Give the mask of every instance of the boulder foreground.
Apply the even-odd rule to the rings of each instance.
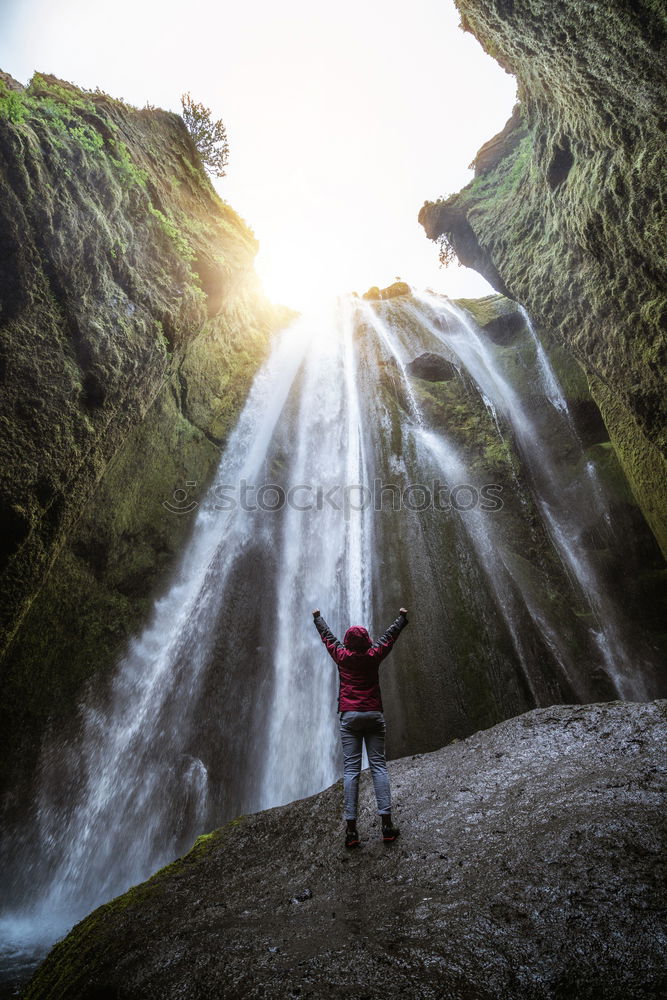
[[[661,853],[667,823],[664,807],[664,740],[667,733],[667,700],[639,704],[615,702],[536,709],[432,753],[394,761],[390,766],[400,838],[394,845],[382,845],[367,772],[362,776],[360,825],[363,847],[348,853],[342,846],[341,783],[312,797],[236,820],[196,842],[192,851],[142,884],[91,914],[54,948],[26,988],[25,1000],[220,998],[380,998],[390,994],[420,1000],[516,1000],[520,998],[645,998],[658,996],[664,980],[663,950],[664,876]]]

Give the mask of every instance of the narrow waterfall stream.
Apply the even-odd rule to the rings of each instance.
[[[523,403],[500,369],[491,345],[478,334],[471,319],[460,309],[429,294],[416,296],[424,309],[416,314],[456,355],[477,383],[484,397],[509,420],[535,484],[534,493],[547,530],[564,566],[568,569],[573,587],[579,590],[595,618],[594,636],[600,650],[606,671],[619,698],[638,700],[648,697],[643,668],[649,664],[637,663],[637,649],[627,642],[627,622],[614,602],[610,602],[594,556],[580,542],[583,512],[597,509],[611,530],[611,519],[605,507],[604,493],[596,477],[594,462],[585,463],[584,474],[575,479],[564,475],[540,429],[539,420]],[[582,452],[561,388],[530,322],[526,316],[528,329],[536,349],[536,376],[542,383],[545,396],[556,410],[561,441],[566,440],[572,450]],[[429,309],[452,320],[452,332],[447,335],[427,318]]]
[[[266,806],[289,801],[318,790],[336,779],[337,743],[332,718],[338,680],[327,659],[313,654],[313,636],[306,613],[318,605],[332,621],[371,621],[371,609],[372,523],[368,514],[353,498],[344,516],[324,499],[327,495],[339,505],[338,489],[345,483],[367,489],[370,478],[356,368],[351,311],[348,302],[340,301],[336,307],[331,328],[323,328],[305,360],[297,414],[283,445],[287,464],[285,489],[293,491],[294,500],[285,511],[280,530],[281,569],[278,583],[276,636],[273,657],[274,688],[266,713],[267,740],[262,771],[262,803]]]
[[[521,626],[521,614],[516,602],[523,596],[515,587],[512,575],[503,559],[502,544],[494,520],[476,506],[471,506],[461,523],[468,542],[487,578],[497,607],[511,636],[513,646],[526,683],[536,704],[540,701],[538,691],[530,676],[536,665],[531,663],[531,650],[524,644]],[[415,398],[405,366],[400,360],[400,343],[391,327],[382,322],[368,306],[365,311],[367,320],[378,332],[397,360],[410,403],[410,410],[416,416],[415,443],[420,453],[420,466],[426,466],[431,459],[451,489],[470,481],[470,470],[445,433],[426,429],[420,407]]]
[[[594,460],[568,462],[586,472],[576,480],[562,472],[541,424],[502,371],[497,352],[467,314],[440,297],[426,294],[380,307],[345,297],[315,317],[301,318],[278,335],[220,460],[217,476],[194,519],[189,544],[143,632],[133,639],[110,681],[92,686],[82,709],[79,739],[65,745],[54,736],[43,748],[38,798],[21,830],[2,849],[8,871],[0,929],[9,961],[36,955],[93,908],[142,880],[190,847],[196,837],[240,813],[265,808],[317,792],[338,778],[337,676],[311,625],[310,610],[317,606],[338,635],[352,623],[365,623],[376,636],[404,603],[413,611],[410,641],[398,647],[383,677],[391,756],[432,748],[537,705],[611,697],[650,698],[653,666],[633,624],[609,594],[594,555],[580,544],[582,518],[594,508],[613,535],[613,517]],[[581,452],[565,398],[534,329],[529,324],[542,407],[554,412],[561,446]],[[434,419],[440,402],[409,373],[410,362],[427,350],[452,362],[450,418]],[[457,419],[477,428],[505,481],[503,501],[477,458],[481,436],[462,447]],[[443,507],[432,502],[438,489],[450,500]]]

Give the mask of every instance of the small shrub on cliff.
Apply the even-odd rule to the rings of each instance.
[[[157,220],[162,230],[171,242],[175,251],[184,261],[189,262],[195,258],[195,254],[191,244],[171,217],[166,215],[152,205],[149,205],[149,211]]]
[[[24,120],[27,114],[27,109],[22,95],[3,87],[0,93],[0,118],[4,118],[13,123],[18,124]]]
[[[221,177],[225,176],[225,168],[228,162],[229,151],[225,126],[221,120],[213,121],[211,115],[211,110],[202,104],[193,101],[190,94],[186,93],[181,96],[181,100],[183,111],[183,119],[205,166],[214,176]]]

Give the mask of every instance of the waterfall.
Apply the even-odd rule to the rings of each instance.
[[[337,673],[310,621],[317,606],[339,637],[349,624],[364,624],[377,636],[404,603],[414,611],[408,642],[401,641],[383,669],[382,690],[391,719],[389,745],[394,755],[428,749],[532,707],[565,700],[592,700],[598,691],[591,667],[598,657],[620,698],[643,698],[642,664],[625,638],[624,616],[605,593],[599,566],[579,541],[581,520],[592,508],[611,523],[603,486],[590,461],[577,481],[565,477],[535,416],[503,370],[499,353],[464,312],[440,297],[428,294],[374,306],[349,297],[292,324],[277,336],[220,459],[217,474],[197,513],[182,557],[143,631],[131,640],[108,683],[92,684],[82,703],[80,733],[71,743],[47,739],[40,764],[39,793],[30,818],[4,850],[11,867],[0,931],[11,959],[48,944],[97,905],[120,893],[186,850],[198,835],[245,811],[267,808],[316,792],[338,778]],[[426,350],[438,351],[454,364],[453,396],[476,405],[493,440],[518,451],[527,475],[506,464],[512,494],[502,510],[479,503],[487,484],[474,461],[474,440],[461,444],[454,425],[433,420],[424,391],[408,373],[407,364]],[[568,448],[582,452],[563,392],[535,331],[528,327],[534,346],[534,378]],[[451,503],[441,507],[432,502],[442,484]],[[456,491],[478,498],[471,504],[452,504]],[[528,547],[542,554],[531,561],[520,555]],[[567,619],[553,594],[565,595]]]
[[[638,701],[648,697],[642,664],[636,662],[636,651],[626,640],[625,618],[622,609],[609,599],[595,557],[579,542],[584,511],[598,510],[601,519],[610,520],[593,463],[586,463],[586,476],[574,479],[565,475],[546,439],[540,432],[538,423],[503,374],[492,346],[477,330],[471,317],[449,301],[425,293],[415,296],[423,307],[415,313],[462,363],[478,384],[482,393],[509,421],[535,485],[535,496],[547,530],[575,589],[588,604],[595,619],[593,634],[603,659],[605,669],[619,697]],[[583,450],[575,431],[565,398],[554,371],[530,321],[524,311],[527,327],[536,349],[537,374],[559,416],[559,436],[581,455]],[[454,329],[444,336],[439,325],[429,319],[428,312],[452,317]]]
[[[2,918],[1,928],[29,949],[33,941],[51,940],[97,905],[125,890],[177,855],[187,840],[204,831],[211,815],[207,765],[189,750],[199,722],[195,714],[211,667],[212,644],[236,564],[260,537],[266,547],[272,542],[268,518],[257,518],[239,502],[229,503],[219,486],[261,481],[270,444],[314,332],[308,321],[298,321],[280,334],[269,359],[257,375],[243,411],[223,453],[215,483],[198,511],[189,543],[165,595],[156,602],[151,619],[141,635],[132,640],[115,673],[109,697],[93,697],[84,704],[80,738],[71,747],[52,742],[42,755],[39,798],[35,805],[32,834],[13,851],[15,870],[4,886],[15,907]]]
[[[337,675],[327,655],[313,655],[313,632],[308,620],[310,611],[317,606],[330,622],[370,622],[371,525],[366,511],[350,492],[342,520],[339,511],[322,500],[319,510],[316,496],[330,495],[336,504],[346,500],[336,498],[341,488],[368,488],[369,474],[355,361],[350,305],[340,300],[328,325],[324,325],[305,362],[297,419],[293,431],[289,486],[302,492],[299,504],[287,510],[282,524],[282,563],[277,601],[278,619],[273,662],[275,685],[267,715],[269,735],[263,771],[262,800],[265,805],[279,804],[319,790],[335,780],[338,755],[337,733],[332,723],[332,708],[336,700]],[[313,510],[302,510],[309,496],[316,501]]]
[[[371,392],[362,401],[360,389],[369,376],[357,370],[354,306],[341,299],[314,318],[300,320],[282,332],[255,383],[220,462],[216,477],[196,516],[189,541],[167,592],[157,601],[145,630],[132,640],[115,673],[109,693],[92,691],[82,706],[81,736],[70,746],[52,740],[42,756],[39,794],[29,838],[11,848],[10,904],[0,923],[3,935],[25,945],[52,940],[91,909],[144,878],[188,847],[197,835],[240,812],[267,808],[322,789],[337,778],[339,761],[336,715],[337,673],[310,621],[315,604],[339,632],[355,621],[373,627],[371,599],[373,512],[364,501],[375,470],[369,433]],[[216,683],[225,683],[230,703],[221,727],[209,705]],[[237,587],[247,588],[249,601],[239,608]]]
[[[536,705],[541,701],[537,684],[540,674],[540,664],[535,662],[522,630],[521,604],[526,609],[539,629],[550,634],[554,647],[558,646],[557,631],[551,628],[547,618],[536,605],[532,594],[527,590],[523,591],[513,572],[511,563],[506,557],[501,536],[493,519],[476,507],[471,507],[461,519],[461,525],[470,546],[474,551],[493,593],[495,606],[505,623],[526,684]],[[410,410],[416,419],[414,431],[417,447],[421,454],[421,465],[427,464],[429,459],[433,460],[451,488],[470,482],[470,472],[463,457],[441,427],[437,433],[424,427],[425,422],[401,357],[406,348],[401,342],[400,333],[382,321],[370,307],[365,307],[367,322],[376,330],[396,360],[410,401]],[[576,678],[568,669],[565,657],[561,657],[559,663],[572,687],[576,690]],[[493,403],[480,386],[496,426],[500,432],[496,410]],[[419,350],[418,345],[409,337],[408,342],[414,352]],[[432,329],[433,324],[425,323]]]

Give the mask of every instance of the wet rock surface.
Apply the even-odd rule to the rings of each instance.
[[[512,344],[523,329],[525,324],[525,320],[519,312],[500,316],[490,321],[484,328],[485,334],[495,343],[504,346]]]
[[[236,820],[198,842],[188,855],[84,920],[48,957],[25,992],[26,1000],[107,997],[142,1000],[180,998],[386,997],[476,1000],[567,997],[627,1000],[660,996],[664,980],[664,761],[667,701],[634,704],[616,702],[537,709],[439,750],[390,763],[396,816],[402,835],[393,845],[382,845],[367,772],[361,781],[360,850],[344,851],[340,783],[311,798]]]
[[[373,286],[369,289],[361,296],[363,299],[371,301],[384,300],[401,296],[409,296],[411,292],[410,286],[399,279],[391,285],[381,289],[377,286]]]
[[[447,381],[455,377],[457,373],[455,366],[441,355],[431,352],[425,352],[406,365],[406,371],[411,375],[431,382]]]

